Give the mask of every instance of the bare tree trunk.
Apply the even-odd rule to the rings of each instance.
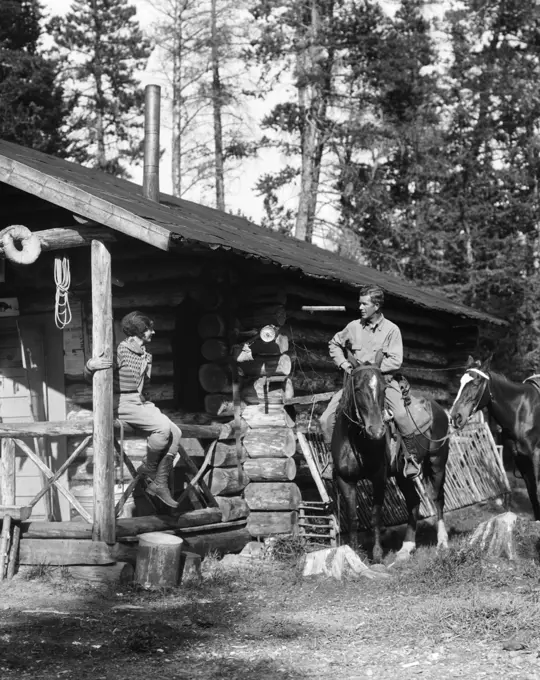
[[[219,67],[219,48],[217,30],[217,0],[211,0],[211,51],[212,73],[212,94],[214,137],[215,171],[216,173],[216,207],[220,210],[225,210],[224,177],[224,160],[223,145],[222,112],[223,101],[222,96],[222,88]]]
[[[301,174],[299,204],[295,229],[295,238],[312,242],[322,159],[325,142],[325,122],[331,83],[331,74],[333,58],[333,50],[329,49],[327,55],[321,43],[321,0],[309,0],[309,4],[306,8],[306,25],[309,26],[304,37],[304,44],[298,56],[298,92],[300,108],[303,114],[303,127],[301,139]],[[324,8],[327,18],[331,18],[333,11],[333,2],[327,2]]]
[[[104,104],[104,93],[102,79],[103,75],[102,68],[100,37],[100,33],[98,25],[99,18],[95,0],[92,0],[92,6],[96,27],[94,45],[94,59],[96,66],[94,77],[96,88],[96,129],[97,161],[99,169],[106,170],[107,166],[104,124],[103,116]]]
[[[182,152],[182,67],[183,47],[182,14],[186,7],[187,0],[175,0],[173,9],[174,13],[173,26],[173,50],[172,103],[172,159],[171,163],[172,177],[172,192],[174,196],[180,197],[182,193],[182,178],[181,174]]]

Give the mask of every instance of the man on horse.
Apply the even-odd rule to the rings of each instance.
[[[346,354],[348,350],[357,361],[374,363],[377,353],[382,354],[382,360],[380,368],[386,380],[385,407],[392,415],[403,440],[405,451],[404,475],[412,479],[420,474],[419,456],[415,436],[415,427],[407,411],[400,386],[394,376],[401,367],[403,359],[403,346],[401,332],[398,326],[384,317],[382,310],[384,303],[384,291],[377,285],[362,286],[359,292],[359,302],[360,318],[351,322],[341,331],[335,334],[329,343],[329,353],[336,365],[350,375],[354,368]],[[330,445],[336,419],[336,413],[343,391],[339,390],[333,396],[320,420],[321,426],[326,442]]]

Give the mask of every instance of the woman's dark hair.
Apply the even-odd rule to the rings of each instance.
[[[127,337],[136,336],[141,338],[146,330],[153,329],[154,322],[147,316],[138,311],[133,311],[124,316],[121,322],[123,332]]]
[[[385,297],[383,289],[377,285],[372,284],[362,286],[359,290],[359,297],[364,296],[370,296],[373,304],[379,305],[379,308],[382,309],[384,302]]]

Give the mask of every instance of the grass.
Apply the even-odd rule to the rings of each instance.
[[[448,552],[438,553],[434,547],[421,547],[408,562],[391,568],[392,578],[383,581],[316,579],[303,579],[298,565],[305,552],[314,548],[300,540],[281,538],[273,542],[273,558],[250,561],[242,568],[209,554],[202,563],[203,579],[186,579],[179,588],[150,591],[125,586],[87,592],[46,565],[34,568],[31,581],[20,579],[0,586],[0,599],[11,608],[0,624],[0,675],[3,679],[76,677],[80,680],[113,677],[118,680],[145,680],[150,674],[166,679],[213,680],[222,677],[241,680],[282,680],[328,677],[351,677],[351,667],[364,667],[370,658],[380,665],[379,680],[396,677],[394,650],[411,649],[412,661],[439,645],[476,659],[485,645],[499,650],[502,641],[517,634],[529,650],[540,643],[540,567],[535,560],[490,561],[460,538],[452,539]],[[463,667],[463,677],[476,677]],[[446,676],[433,669],[433,675]],[[388,674],[383,670],[388,659]],[[328,658],[332,668],[324,665]]]

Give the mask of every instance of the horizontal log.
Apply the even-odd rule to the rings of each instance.
[[[311,347],[309,348],[296,345],[294,349],[290,354],[294,366],[294,370],[313,370],[332,371],[337,369],[336,365],[329,355],[327,343],[321,347]]]
[[[200,285],[189,290],[190,297],[198,304],[201,309],[209,312],[218,310],[223,302],[223,295],[217,286],[211,287]]]
[[[185,512],[178,516],[177,527],[180,528],[197,527],[221,522],[223,519],[221,509],[213,507],[214,508],[203,508]]]
[[[60,250],[85,246],[89,246],[94,239],[104,242],[112,242],[116,240],[114,231],[102,227],[91,225],[75,225],[63,228],[55,228],[32,232],[40,241],[42,251]],[[5,258],[4,250],[0,250],[0,258]]]
[[[233,439],[226,441],[221,441],[217,442],[212,456],[211,463],[214,467],[230,467],[237,464],[237,450],[236,443]],[[240,452],[240,462],[242,463],[248,457],[245,448],[241,445]]]
[[[151,310],[157,307],[175,307],[183,302],[186,295],[185,291],[179,290],[174,290],[168,291],[164,288],[162,292],[141,292],[129,291],[125,289],[120,290],[115,288],[112,300],[112,304],[113,310],[139,309],[144,310]],[[40,299],[21,297],[20,302],[20,309],[26,313],[30,314],[45,313],[54,309],[54,300],[46,299]],[[174,329],[174,321],[172,327]]]
[[[17,438],[49,436],[54,437],[71,435],[76,436],[80,436],[92,434],[93,430],[93,424],[91,420],[79,420],[30,422],[22,423],[0,423],[0,438],[7,437],[13,437]]]
[[[293,429],[285,428],[266,427],[268,428],[249,429],[246,433],[243,439],[243,444],[249,458],[289,458],[294,455],[296,448],[296,439]]]
[[[227,496],[239,494],[249,482],[247,475],[243,471],[239,476],[238,467],[231,467],[229,468],[214,468],[205,474],[203,478],[213,495],[222,495]]]
[[[295,483],[285,482],[250,482],[244,491],[244,495],[247,506],[252,511],[276,511],[297,510],[302,500],[301,492]]]
[[[297,345],[317,345],[327,347],[329,341],[334,334],[330,331],[317,327],[308,326],[294,322],[288,322],[281,330],[288,335],[291,348],[293,348]]]
[[[197,329],[199,336],[204,339],[219,337],[224,337],[226,330],[226,326],[225,321],[222,316],[216,313],[209,313],[202,316],[198,322]]]
[[[317,394],[325,392],[336,391],[343,388],[344,374],[336,368],[335,370],[330,372],[316,371],[300,371],[296,370],[292,377],[295,393],[300,393]]]
[[[20,521],[24,521],[28,519],[31,515],[33,506],[0,505],[0,520],[8,516],[13,520]]]
[[[208,338],[203,343],[201,347],[201,353],[204,358],[209,361],[216,361],[227,358],[229,355],[229,348],[227,343],[223,340],[219,338]]]
[[[22,522],[21,529],[23,538],[50,539],[67,539],[92,540],[92,525],[79,521],[50,522],[42,521]],[[174,517],[153,515],[140,517],[122,518],[117,520],[117,538],[123,538],[154,531],[162,531],[176,527],[176,521]]]
[[[70,400],[73,404],[81,404],[90,405],[92,402],[92,386],[85,383],[75,383],[66,386],[66,398]],[[168,383],[152,383],[148,388],[147,393],[149,400],[153,402],[170,401],[174,398],[174,390],[172,384]]]
[[[80,581],[91,583],[98,583],[114,585],[125,585],[133,582],[134,570],[134,566],[126,562],[119,561],[114,564],[98,566],[65,566],[62,575]]]
[[[285,400],[285,405],[310,405],[315,404],[321,402],[325,402],[330,401],[335,392],[326,392],[292,397]]]
[[[215,554],[222,555],[228,553],[238,553],[253,539],[246,526],[239,528],[217,530],[213,532],[196,535],[192,534],[183,534],[182,536],[186,548],[190,551],[195,552],[203,557],[208,554]]]
[[[204,397],[205,412],[209,414],[220,417],[233,417],[235,410],[235,405],[231,394],[209,394]],[[240,409],[244,409],[249,404],[241,399],[239,405]]]
[[[269,305],[264,307],[253,309],[242,309],[237,312],[238,318],[242,329],[246,330],[254,328],[261,328],[266,325],[282,326],[285,322],[287,318],[287,313],[283,305]]]
[[[99,565],[112,564],[116,561],[111,557],[109,547],[105,542],[74,539],[31,539],[24,536],[20,542],[19,559],[19,564],[50,565]]]
[[[222,513],[223,522],[247,518],[250,511],[246,502],[243,498],[237,497],[229,497],[217,496],[216,499],[218,506]]]
[[[296,465],[294,460],[291,456],[290,458],[254,458],[246,460],[244,464],[244,470],[252,482],[271,482],[290,481],[294,480],[296,473]]]
[[[223,366],[213,363],[207,363],[200,366],[198,374],[200,384],[205,391],[212,393],[226,392],[232,388],[232,375],[228,366]]]
[[[288,354],[282,354],[278,356],[255,357],[252,361],[244,361],[239,366],[239,371],[246,376],[253,376],[257,377],[264,376],[282,375],[286,376],[290,374],[292,365],[291,359]]]
[[[148,251],[144,257],[144,267],[139,266],[138,262],[118,260],[113,253],[112,262],[112,270],[114,275],[126,283],[149,283],[159,281],[179,281],[183,288],[189,289],[191,279],[199,279],[203,267],[198,263],[179,263],[176,258],[170,256],[154,257]]]
[[[271,511],[251,511],[247,521],[247,529],[253,537],[264,537],[282,534],[296,534],[298,529],[298,512],[294,511],[277,512]]]
[[[242,413],[242,417],[251,429],[274,427],[294,427],[294,421],[282,407],[278,407],[274,409],[266,408],[261,406],[253,405],[245,408]]]
[[[278,287],[271,285],[259,285],[255,286],[249,286],[242,290],[242,299],[245,304],[255,305],[270,304],[279,304],[284,305],[287,300],[287,294],[283,288]]]
[[[406,376],[411,384],[420,386],[427,383],[438,385],[447,386],[452,373],[445,370],[416,367],[417,366],[404,365],[401,370],[404,376]]]
[[[174,375],[174,365],[172,360],[162,359],[154,359],[152,363],[151,374],[153,378],[169,378],[173,379]]]

